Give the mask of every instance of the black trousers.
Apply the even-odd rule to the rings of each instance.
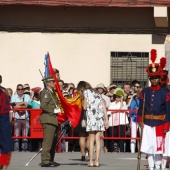
[[[126,129],[126,125],[120,125],[116,126],[110,126],[108,129],[108,133],[109,137],[125,137]],[[120,140],[110,140],[110,151],[113,152],[114,150],[114,145],[116,142],[117,141],[119,145],[120,149],[120,152],[124,152],[124,142],[126,142],[122,139]]]

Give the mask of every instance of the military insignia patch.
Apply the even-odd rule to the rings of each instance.
[[[44,98],[48,98],[48,94],[46,94],[45,93]]]

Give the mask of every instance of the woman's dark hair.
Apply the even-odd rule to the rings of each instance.
[[[63,87],[64,89],[68,87],[68,83],[64,83]]]
[[[78,93],[83,96],[83,94],[84,90],[88,89],[92,89],[91,85],[87,82],[83,81],[80,81],[77,86],[77,93]]]
[[[34,93],[34,95],[36,98],[39,97],[39,93]]]
[[[58,79],[58,82],[62,82],[64,86],[64,81],[60,79],[59,81]]]

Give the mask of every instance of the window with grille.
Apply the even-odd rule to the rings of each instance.
[[[130,82],[134,80],[136,80],[140,81],[142,87],[144,87],[146,84],[148,80],[148,76],[146,72],[146,67],[149,63],[149,53],[147,52],[111,52],[111,83],[113,83],[117,85],[118,86],[122,86],[124,82]]]

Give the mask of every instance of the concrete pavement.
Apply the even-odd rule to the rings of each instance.
[[[35,152],[13,152],[10,167],[9,165],[8,170],[46,170],[50,169],[65,170],[86,170],[95,168],[93,167],[87,167],[88,162],[83,162],[80,160],[81,156],[80,152],[57,153],[56,152],[55,161],[61,164],[60,165],[60,166],[53,168],[45,168],[40,166],[40,153],[26,168],[25,164],[37,153]],[[101,153],[100,162],[100,167],[96,168],[99,170],[136,170],[137,168],[137,153],[133,154],[129,153]],[[141,165],[141,170],[146,170],[147,161],[145,158],[145,154],[142,154]]]

